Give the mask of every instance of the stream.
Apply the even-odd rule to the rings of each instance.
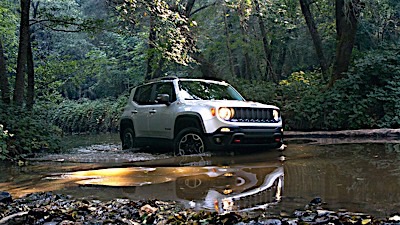
[[[297,209],[302,209],[314,199],[321,198],[324,208],[332,210],[345,210],[369,214],[379,218],[387,217],[396,212],[400,205],[400,144],[398,140],[388,139],[333,142],[323,138],[313,139],[291,139],[286,141],[287,147],[284,151],[275,150],[245,151],[222,154],[206,154],[175,157],[168,152],[140,151],[121,151],[118,135],[105,135],[103,136],[68,137],[67,152],[62,154],[40,155],[30,160],[26,166],[4,163],[0,164],[0,190],[10,192],[14,198],[21,197],[29,193],[47,191],[71,195],[78,198],[106,200],[117,198],[128,198],[134,200],[156,199],[161,200],[173,200],[182,204],[189,208],[224,211],[242,211],[265,210],[269,213],[285,213],[290,214]]]

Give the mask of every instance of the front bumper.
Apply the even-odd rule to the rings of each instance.
[[[282,145],[283,141],[283,131],[282,127],[224,127],[219,129],[215,132],[211,134],[206,135],[208,144],[208,149],[213,150],[236,149],[251,147],[261,147],[278,148]]]

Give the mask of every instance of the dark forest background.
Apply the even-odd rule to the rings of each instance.
[[[132,87],[146,80],[169,75],[191,77],[212,77],[225,80],[235,86],[247,99],[280,106],[284,117],[286,130],[331,130],[377,128],[400,128],[400,1],[393,0],[156,0],[1,0],[0,8],[0,160],[22,157],[39,150],[55,151],[60,149],[60,136],[65,134],[82,133],[116,132],[118,128],[118,119],[129,91]]]

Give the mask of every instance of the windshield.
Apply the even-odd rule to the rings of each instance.
[[[180,81],[179,84],[180,90],[182,95],[185,100],[235,100],[244,101],[243,97],[232,87],[226,84],[226,85],[214,83],[210,83],[201,81]]]

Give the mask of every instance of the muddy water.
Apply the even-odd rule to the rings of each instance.
[[[122,151],[117,144],[108,144],[92,145],[72,150],[69,154],[46,156],[31,161],[29,165],[21,167],[2,163],[0,167],[0,190],[7,191],[16,197],[32,192],[51,191],[82,197],[100,199],[104,200],[114,198],[174,200],[192,208],[224,211],[237,210],[251,210],[268,208],[269,213],[286,212],[290,214],[297,209],[303,209],[306,204],[316,197],[322,198],[325,208],[333,210],[344,209],[355,212],[363,212],[379,217],[385,217],[398,211],[400,204],[400,144],[392,140],[376,142],[326,144],[321,138],[319,143],[314,142],[290,141],[285,151],[259,151],[248,153],[221,155],[208,154],[182,157],[172,157],[169,153],[136,152]],[[118,143],[116,139],[106,141]]]

